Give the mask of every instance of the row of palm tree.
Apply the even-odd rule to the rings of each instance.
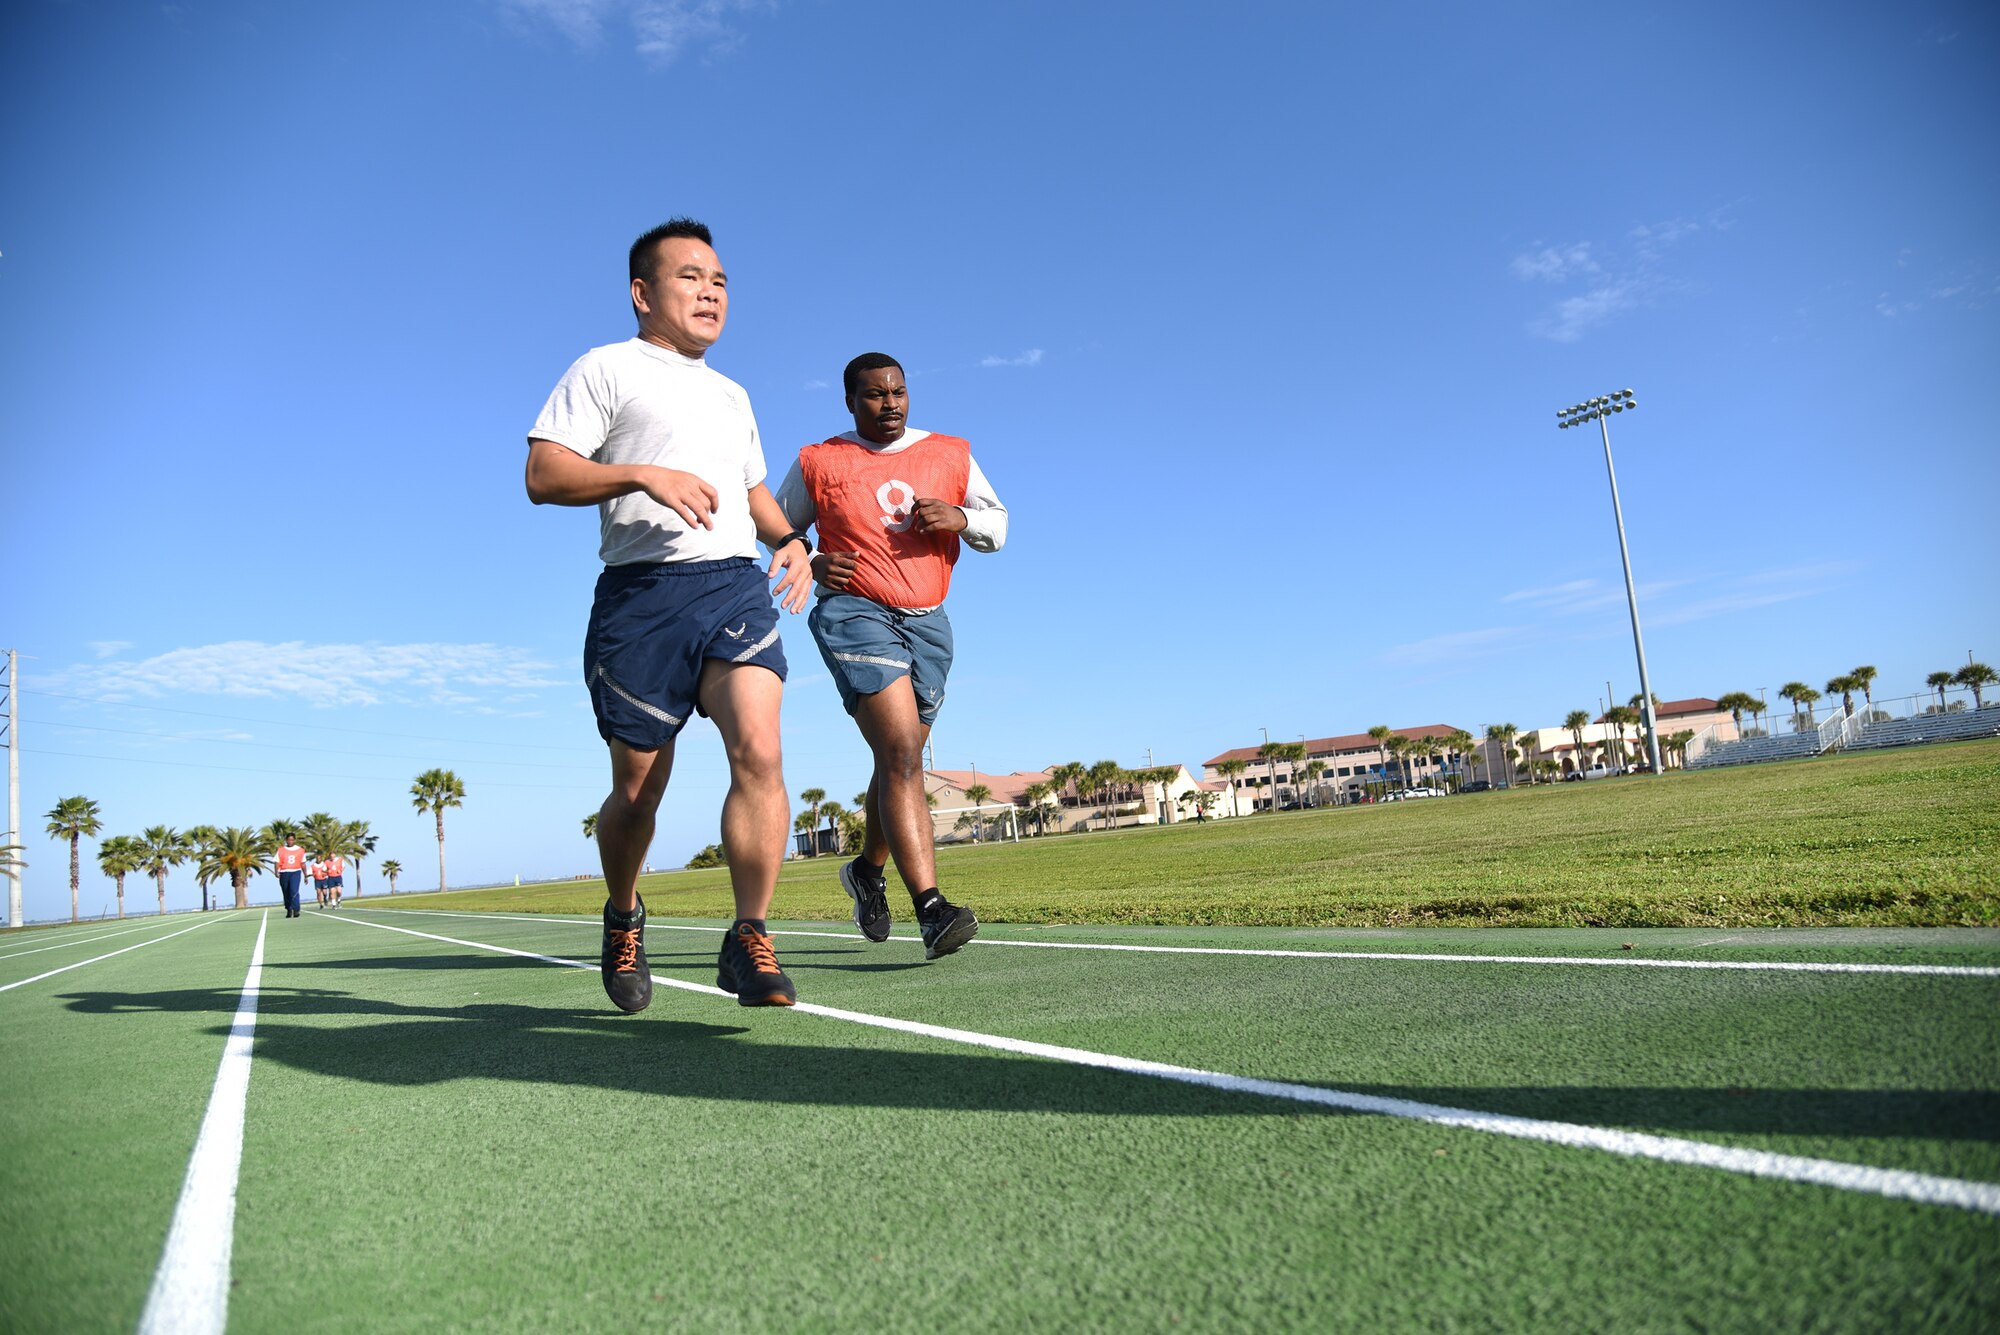
[[[1872,684],[1879,674],[1873,665],[1859,665],[1846,673],[1827,679],[1823,692],[1802,681],[1790,681],[1779,688],[1777,694],[1793,704],[1793,730],[1802,732],[1817,726],[1815,707],[1820,700],[1835,695],[1841,697],[1844,716],[1854,716],[1853,693],[1862,693],[1868,714],[1873,715]],[[2000,675],[1989,665],[1973,661],[1960,669],[1931,672],[1926,678],[1926,687],[1938,693],[1938,713],[1947,711],[1946,691],[1954,685],[1971,690],[1976,708],[1983,708],[1983,690],[2000,681]],[[1756,718],[1766,712],[1764,701],[1744,691],[1732,691],[1718,698],[1717,704],[1731,713],[1739,735],[1759,735],[1745,732],[1742,719],[1747,712]]]
[[[208,888],[219,879],[229,881],[237,908],[246,907],[249,878],[271,868],[271,857],[289,833],[317,860],[340,856],[355,864],[355,897],[362,895],[364,859],[373,854],[379,841],[366,821],[342,822],[327,812],[316,812],[298,821],[281,818],[260,827],[221,827],[203,824],[181,832],[163,824],[145,828],[139,835],[114,835],[100,842],[98,867],[115,882],[119,917],[124,917],[125,877],[142,872],[155,878],[159,912],[165,913],[165,882],[168,871],[184,863],[194,863],[204,912],[212,907]],[[72,922],[80,918],[81,838],[98,836],[103,828],[101,810],[94,800],[80,795],[60,799],[46,815],[48,835],[69,842]],[[449,770],[433,769],[417,776],[410,790],[416,810],[435,815],[439,854],[439,889],[445,888],[443,811],[462,805],[465,791],[462,781]],[[380,865],[394,894],[402,864],[390,858]]]

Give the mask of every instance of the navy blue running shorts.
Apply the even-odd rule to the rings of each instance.
[[[703,562],[645,563],[606,567],[598,579],[584,650],[584,671],[600,735],[639,750],[655,750],[671,741],[698,707],[697,690],[706,659],[763,666],[784,680],[788,669],[778,630],[778,614],[762,569],[748,557]]]
[[[835,593],[821,598],[809,614],[809,624],[823,658],[839,690],[844,709],[852,717],[861,697],[878,693],[906,673],[910,677],[921,723],[932,725],[944,700],[946,682],[953,659],[953,635],[949,618],[941,607],[925,613],[904,613],[858,596]]]

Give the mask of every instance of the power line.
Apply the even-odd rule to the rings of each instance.
[[[295,744],[262,742],[246,739],[220,738],[188,738],[159,733],[43,720],[37,720],[42,726],[95,731],[118,735],[151,738],[184,745],[220,744],[292,751],[300,750]],[[564,768],[598,771],[604,766],[541,761],[513,762],[494,760],[480,760],[473,763],[514,767]],[[315,747],[312,754],[414,761],[423,762],[427,757],[415,755],[326,750]]]
[[[192,762],[147,759],[127,756],[119,757],[28,748],[26,754],[100,760],[120,764],[144,764],[167,767],[188,768],[250,774],[284,775],[288,777],[330,779],[370,782],[402,783],[403,779],[393,776],[369,776],[328,774],[296,769],[268,769],[211,765]],[[559,785],[522,784],[479,780],[481,787],[573,791],[583,791],[594,786],[581,782]]]
[[[378,730],[357,729],[338,726],[274,720],[89,697],[25,688],[22,693],[47,698],[70,700],[115,708],[144,709],[169,713],[278,727],[286,727],[462,745],[507,747],[587,753],[589,748],[516,742],[436,737]]]

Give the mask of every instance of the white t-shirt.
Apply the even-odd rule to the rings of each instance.
[[[638,492],[600,503],[601,558],[608,566],[645,562],[691,562],[757,556],[755,528],[748,509],[748,491],[764,481],[767,469],[747,392],[705,363],[636,337],[625,342],[591,349],[569,368],[551,394],[528,437],[551,441],[595,462],[618,465],[649,464],[696,474],[719,494],[712,529],[690,528],[678,514]]]

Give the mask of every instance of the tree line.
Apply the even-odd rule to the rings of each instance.
[[[296,820],[281,817],[260,827],[197,825],[183,831],[164,825],[149,826],[136,835],[112,835],[99,842],[98,867],[115,882],[119,917],[125,917],[125,878],[133,874],[150,875],[155,881],[159,912],[165,914],[165,879],[171,868],[192,863],[201,892],[203,912],[221,906],[210,898],[210,886],[221,880],[231,887],[235,908],[248,908],[248,884],[253,875],[272,870],[272,859],[288,833],[317,861],[339,856],[355,864],[355,897],[362,895],[364,860],[375,852],[379,840],[365,820],[343,821],[324,811]],[[72,922],[80,918],[81,839],[98,837],[103,827],[100,805],[85,795],[62,798],[46,815],[48,835],[69,842]],[[462,805],[464,785],[450,770],[433,769],[418,776],[410,790],[416,810],[435,814],[439,854],[439,889],[444,889],[444,810]],[[393,895],[403,866],[392,858],[379,864]]]

